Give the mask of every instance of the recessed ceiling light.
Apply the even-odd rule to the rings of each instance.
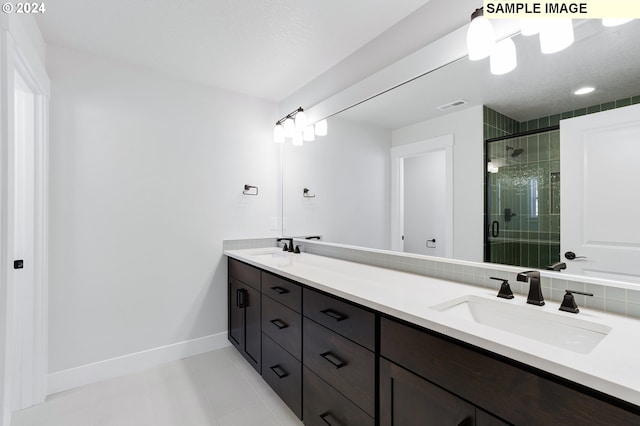
[[[590,93],[594,91],[596,89],[593,87],[584,87],[574,91],[575,96],[576,95],[582,95]]]

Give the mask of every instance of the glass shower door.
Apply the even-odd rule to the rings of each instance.
[[[559,178],[559,130],[552,130],[539,133],[490,139],[486,142],[487,164],[486,195],[486,224],[485,261],[496,263],[543,269],[559,260]]]

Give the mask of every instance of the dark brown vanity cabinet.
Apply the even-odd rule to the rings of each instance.
[[[302,290],[299,284],[281,278],[266,272],[262,272],[262,322],[263,378],[298,417],[302,418],[302,327],[301,300]]]
[[[233,259],[229,258],[228,267],[228,339],[257,371],[261,373],[261,303],[260,280],[260,270],[256,268]]]
[[[229,340],[291,409],[308,426],[344,425],[365,426],[461,425],[465,426],[546,425],[576,424],[585,425],[640,425],[640,408],[534,368],[432,331],[374,311],[229,258]]]
[[[633,408],[625,409],[619,405],[607,402],[608,398],[561,379],[424,329],[387,318],[381,318],[380,329],[380,398],[381,426],[396,424],[465,424],[482,426],[507,424],[526,425],[625,425],[640,424],[640,418]],[[434,423],[417,420],[417,423],[406,422],[396,416],[410,416],[418,418],[433,419]],[[413,410],[413,414],[402,413],[403,410]],[[412,403],[406,398],[413,398]]]
[[[375,425],[376,397],[375,385],[376,377],[375,333],[376,314],[366,309],[308,288],[303,288],[303,295],[303,419],[306,425]]]

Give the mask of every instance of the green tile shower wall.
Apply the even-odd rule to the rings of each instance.
[[[488,145],[488,156],[500,169],[499,173],[490,175],[491,184],[489,195],[489,223],[496,221],[500,224],[500,234],[498,239],[492,238],[489,262],[543,269],[547,266],[560,260],[559,251],[560,228],[559,223],[559,131],[555,130],[550,132],[493,142]],[[537,207],[535,211],[530,196],[530,186],[533,179],[537,184]],[[509,208],[517,214],[507,221],[504,216],[504,208]],[[515,158],[510,155],[517,149],[523,149],[522,153]]]
[[[640,103],[640,96],[634,96],[609,102],[575,110],[538,118],[518,123],[520,132],[535,130],[551,126],[558,125],[560,120],[599,112],[622,107]],[[487,139],[498,136],[489,136],[485,128],[485,139]],[[485,125],[487,122],[487,117],[485,114]]]

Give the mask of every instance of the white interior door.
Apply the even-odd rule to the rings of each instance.
[[[561,259],[567,263],[567,272],[606,278],[640,281],[640,104],[562,121],[560,126],[561,168]],[[578,257],[573,260],[565,259],[566,252],[573,252]]]
[[[451,258],[453,254],[453,155],[454,137],[452,133],[430,139],[391,148],[391,249],[395,251],[404,251]],[[413,165],[413,159],[426,156],[439,164],[432,167],[426,165],[427,170],[431,171],[431,176],[416,178],[414,182],[408,182],[409,188],[405,191],[405,178],[413,176],[415,171],[422,167],[418,159]],[[410,247],[414,245],[410,240],[407,245],[406,237],[413,238],[408,235],[413,225],[404,223],[407,219],[418,224],[436,223],[426,229],[416,233],[415,251]],[[420,193],[418,201],[405,199],[409,193]],[[436,249],[427,248],[426,240],[436,239]],[[406,215],[404,210],[408,208],[418,213]],[[411,169],[407,177],[404,170],[407,165]],[[433,219],[424,216],[433,214]],[[431,158],[431,153],[437,153]],[[417,206],[411,206],[414,201]],[[427,199],[434,196],[433,200]]]
[[[19,409],[32,405],[32,395],[34,352],[34,289],[35,285],[34,264],[35,218],[34,213],[35,191],[35,158],[34,154],[35,130],[35,95],[17,71],[14,76],[14,133],[13,156],[14,165],[13,188],[13,261],[22,261],[22,266],[19,270],[14,264],[13,296],[14,316],[12,331],[15,337],[13,341],[18,343],[11,348],[10,353],[14,376],[12,380],[12,409]]]
[[[404,252],[415,253],[443,257],[446,253],[446,240],[445,236],[446,224],[446,169],[445,165],[446,155],[445,150],[436,150],[418,156],[405,158],[403,167],[404,171]]]

